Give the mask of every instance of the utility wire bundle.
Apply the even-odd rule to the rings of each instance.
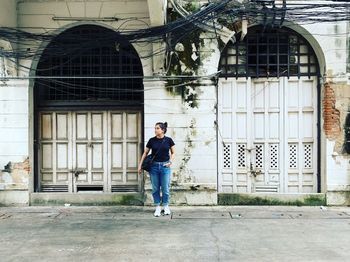
[[[104,36],[100,36],[94,39],[81,39],[82,45],[77,46],[74,42],[75,39],[65,39],[64,49],[75,50],[79,48],[93,48],[102,42],[107,41],[121,41],[122,38],[132,43],[151,43],[159,41],[171,35],[175,36],[182,39],[202,25],[214,31],[217,30],[218,21],[228,21],[228,23],[234,23],[245,18],[250,21],[263,23],[270,22],[278,13],[284,16],[282,20],[295,23],[301,24],[325,22],[346,21],[350,20],[350,3],[345,2],[323,1],[308,1],[302,4],[301,1],[294,1],[278,5],[273,1],[246,1],[224,0],[209,3],[198,10],[186,16],[161,26],[152,27],[148,27],[136,30],[116,30],[119,34],[108,34]],[[42,52],[42,42],[49,42],[58,34],[50,32],[48,28],[42,28],[47,33],[34,33],[16,28],[0,27],[0,40],[4,40],[10,42],[14,50],[1,50],[1,56],[23,59],[34,57]],[[59,46],[51,46],[50,52],[60,54],[63,49]],[[153,53],[144,57],[151,57]],[[173,48],[174,46],[168,47],[166,48]]]

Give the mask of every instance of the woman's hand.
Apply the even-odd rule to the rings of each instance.
[[[174,158],[175,154],[175,146],[172,146],[170,149],[170,158],[169,162],[164,165],[166,167],[170,167],[173,162],[172,162]]]
[[[170,152],[171,154],[169,162],[164,165],[164,166],[169,167],[170,167],[174,158],[175,154],[175,146],[173,146],[170,148]]]
[[[138,174],[141,174],[143,170],[142,169],[142,164],[144,160],[148,154],[150,150],[150,149],[146,147],[142,156],[139,163],[138,168]]]
[[[172,163],[170,160],[168,163],[164,164],[165,167],[170,167]]]

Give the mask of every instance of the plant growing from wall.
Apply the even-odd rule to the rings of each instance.
[[[168,36],[168,46],[169,48],[165,67],[167,76],[184,76],[184,78],[172,79],[167,80],[166,85],[167,91],[174,95],[180,95],[185,103],[186,103],[193,108],[198,107],[198,94],[196,91],[197,82],[196,77],[198,74],[198,70],[201,65],[201,59],[200,50],[204,45],[204,41],[199,36],[204,32],[200,29],[195,27],[192,31],[188,33],[184,32],[183,34],[173,34]],[[173,9],[168,9],[168,21],[174,21],[182,17]],[[190,12],[194,11],[198,8],[198,4],[192,2],[185,4],[184,8]],[[192,79],[185,77],[190,77],[193,76]]]

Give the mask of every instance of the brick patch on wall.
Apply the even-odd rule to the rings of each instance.
[[[334,139],[338,137],[341,131],[340,122],[340,111],[335,107],[336,101],[336,97],[334,89],[332,88],[330,83],[326,82],[324,88],[323,108],[324,130],[327,137],[327,138],[331,138]]]

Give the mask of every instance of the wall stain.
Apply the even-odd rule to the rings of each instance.
[[[189,126],[187,130],[187,134],[185,140],[185,146],[183,152],[183,158],[181,159],[181,163],[178,170],[177,171],[173,173],[173,179],[171,183],[172,186],[177,186],[182,183],[195,183],[196,179],[193,175],[193,170],[189,169],[188,166],[188,162],[190,161],[191,157],[192,150],[195,146],[193,143],[194,136],[195,138],[197,134],[196,127],[196,119],[192,118]]]
[[[168,79],[165,85],[168,92],[173,95],[180,95],[183,102],[187,104],[191,108],[198,108],[199,104],[198,100],[201,93],[196,87],[201,85],[196,82],[195,78],[198,74],[199,69],[205,56],[200,50],[205,46],[204,39],[200,37],[203,32],[200,28],[196,28],[185,36],[174,34],[169,36],[170,46],[170,50],[167,56],[168,58],[164,66],[166,69],[167,76],[193,76],[193,79]],[[183,18],[174,10],[170,8],[168,10],[168,21],[175,21],[178,19]],[[198,3],[192,2],[188,2],[184,7],[187,11],[192,12],[198,9]]]

